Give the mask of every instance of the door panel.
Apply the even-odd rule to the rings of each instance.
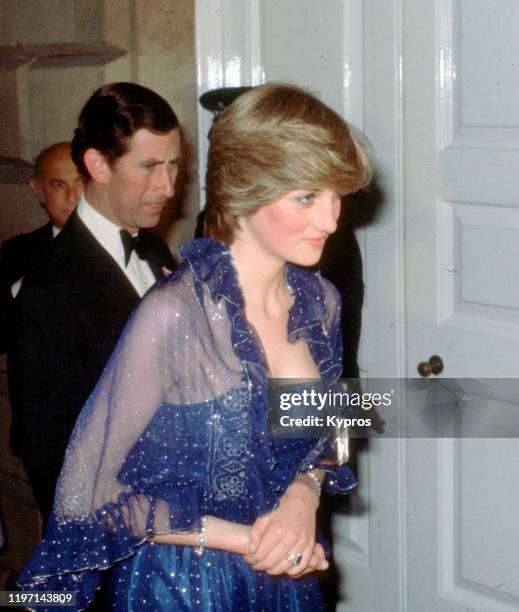
[[[519,292],[516,281],[519,250],[519,142],[519,82],[517,69],[519,13],[516,1],[439,0],[407,1],[402,3],[403,43],[404,163],[407,342],[407,376],[415,376],[417,363],[432,354],[440,354],[446,367],[441,376],[476,378],[518,377]],[[466,610],[501,612],[519,610],[518,571],[519,530],[514,519],[519,502],[518,482],[519,446],[516,439],[448,439],[440,440],[407,440],[406,473],[407,609],[434,612],[460,612]],[[487,415],[492,405],[482,396],[474,406]],[[495,396],[499,398],[500,385],[496,384]]]
[[[444,377],[515,377],[519,371],[516,357],[519,326],[519,285],[505,280],[514,278],[519,247],[519,81],[516,60],[519,54],[519,39],[511,34],[519,29],[519,6],[512,0],[487,1],[471,0],[438,0],[404,3],[403,21],[405,34],[403,52],[405,161],[407,309],[408,315],[408,375],[414,375],[416,364],[429,354],[438,353],[445,363]]]

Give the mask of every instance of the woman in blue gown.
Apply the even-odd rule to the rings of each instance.
[[[208,160],[206,228],[210,237],[180,247],[182,264],[175,274],[157,284],[145,297],[128,324],[103,375],[83,409],[70,440],[48,530],[18,581],[27,589],[76,592],[76,610],[85,608],[99,586],[100,571],[112,567],[110,593],[112,610],[269,610],[316,610],[324,608],[314,572],[327,568],[323,546],[316,541],[315,518],[322,484],[332,493],[348,493],[356,484],[348,466],[333,467],[323,461],[327,438],[270,438],[267,414],[267,379],[337,379],[341,370],[340,305],[336,289],[314,270],[327,236],[335,230],[341,197],[369,183],[371,166],[343,120],[317,99],[292,85],[272,84],[251,89],[235,101],[213,127]]]

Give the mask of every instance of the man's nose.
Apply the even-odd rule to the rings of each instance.
[[[175,192],[174,188],[176,176],[176,172],[172,172],[169,167],[164,167],[160,169],[160,174],[158,178],[157,189],[162,193],[168,198],[171,198]]]
[[[67,186],[66,197],[66,202],[73,204],[77,204],[80,198],[83,189],[74,184]]]

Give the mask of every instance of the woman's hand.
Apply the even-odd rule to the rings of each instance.
[[[298,574],[292,574],[291,576],[294,578],[298,578],[309,573],[316,571],[321,571],[325,570],[330,566],[325,556],[325,552],[321,544],[316,543],[309,563],[307,568]]]
[[[324,554],[320,545],[315,546],[315,517],[319,500],[317,496],[304,482],[296,480],[288,487],[286,492],[281,498],[279,507],[275,511],[257,519],[250,529],[249,553],[244,556],[245,561],[258,571],[264,571],[272,575],[286,574],[293,577],[297,577],[316,569],[324,569]],[[301,561],[294,566],[291,559],[301,556]]]

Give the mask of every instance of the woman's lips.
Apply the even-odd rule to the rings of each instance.
[[[313,247],[320,247],[324,246],[325,243],[328,236],[322,236],[324,237],[314,238],[306,238],[305,241],[308,244]]]

